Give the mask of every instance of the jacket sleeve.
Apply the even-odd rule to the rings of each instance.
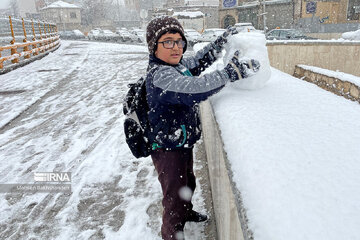
[[[189,69],[193,76],[199,76],[201,73],[203,71],[208,67],[214,62],[215,62],[217,58],[217,54],[215,53],[215,49],[212,45],[212,43],[210,43],[196,53],[195,56],[187,57],[182,59],[181,64],[185,66],[188,70]]]
[[[153,83],[154,87],[160,91],[159,97],[159,101],[164,103],[175,104],[184,104],[190,106],[207,99],[210,96],[216,93],[222,89],[228,81],[230,81],[229,77],[224,70],[218,70],[204,75],[200,77],[196,76],[185,76],[178,72],[174,67],[168,66],[163,66],[154,73],[153,78]]]

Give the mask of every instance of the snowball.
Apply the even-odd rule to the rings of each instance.
[[[236,88],[245,89],[255,89],[262,88],[271,77],[271,73],[270,66],[266,44],[265,34],[254,32],[242,32],[235,35],[229,37],[228,42],[224,46],[226,51],[225,55],[222,59],[225,67],[229,62],[233,56],[235,51],[240,50],[240,55],[239,59],[243,58],[248,59],[257,59],[260,63],[260,70],[254,75],[247,78],[242,79],[233,83],[232,86]]]
[[[179,231],[175,233],[175,239],[178,240],[184,240],[185,239],[184,232],[183,231]]]
[[[189,187],[185,186],[181,188],[180,187],[179,194],[180,198],[186,201],[190,201],[192,197],[193,193],[191,189]]]
[[[193,49],[194,52],[197,52],[205,47],[205,46],[209,44],[209,42],[202,42],[194,44]]]
[[[235,51],[238,50],[240,51],[240,58],[251,59],[257,59],[260,63],[260,70],[254,75],[247,78],[236,81],[231,84],[232,87],[239,89],[257,89],[262,88],[271,77],[271,73],[270,66],[266,44],[265,35],[261,33],[257,32],[242,32],[237,34],[236,34],[229,37],[220,56],[209,68],[205,70],[202,74],[205,74],[217,70],[222,70],[228,63],[233,56]],[[210,43],[205,42],[203,43],[198,43],[193,46],[194,51],[196,52],[203,48],[206,45]]]

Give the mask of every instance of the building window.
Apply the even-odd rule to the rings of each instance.
[[[360,20],[360,0],[349,0],[347,15],[347,19],[350,20]]]
[[[70,18],[77,18],[76,15],[76,13],[74,12],[70,12]]]

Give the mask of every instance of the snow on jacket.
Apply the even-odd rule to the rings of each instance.
[[[199,76],[202,72],[216,60],[210,43],[192,57],[183,58],[178,65],[171,65],[159,59],[152,55],[149,56],[149,64],[146,79],[147,100],[150,108],[149,115],[149,120],[151,128],[149,139],[154,149],[159,147],[169,149],[192,147],[201,136],[200,120],[199,116],[198,103],[206,99],[210,96],[219,91],[230,79],[224,70],[217,71]]]

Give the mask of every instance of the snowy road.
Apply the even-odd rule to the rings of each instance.
[[[126,145],[123,130],[122,100],[127,88],[127,83],[135,81],[147,70],[147,49],[143,46],[136,46],[113,44],[63,41],[60,48],[46,57],[24,67],[0,76],[0,184],[34,183],[33,172],[71,172],[72,194],[62,193],[0,193],[0,239],[160,239],[159,234],[161,222],[161,190],[150,158],[138,160],[132,157]],[[186,225],[187,239],[202,239],[206,228],[204,224]],[[196,209],[205,212],[205,202],[199,183],[194,197]],[[195,168],[201,169],[201,164]]]

